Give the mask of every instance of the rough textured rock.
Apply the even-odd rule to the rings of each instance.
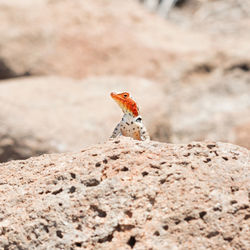
[[[39,154],[43,152],[61,152],[79,150],[84,146],[104,141],[111,136],[113,130],[122,117],[122,112],[110,96],[111,91],[122,91],[126,90],[132,93],[139,105],[141,113],[147,127],[151,127],[151,124],[160,117],[164,107],[159,106],[159,103],[164,103],[165,97],[161,90],[159,84],[139,78],[131,77],[94,77],[79,81],[66,78],[54,77],[31,77],[27,78],[3,81],[0,85],[0,105],[1,103],[0,115],[2,123],[0,125],[0,161],[6,161],[12,159],[22,159]]]
[[[247,249],[249,245],[249,182],[249,151],[234,145],[210,142],[204,143],[196,142],[185,145],[164,144],[152,141],[148,143],[135,141],[129,138],[120,138],[116,140],[86,148],[80,153],[57,154],[45,155],[23,161],[13,161],[0,165],[0,203],[1,207],[0,224],[0,247],[6,249],[56,249],[76,249],[80,248],[99,249]]]
[[[138,101],[150,133],[153,139],[170,142],[187,142],[191,140],[218,140],[236,143],[246,147],[250,145],[247,126],[250,109],[250,81],[249,77],[250,67],[249,57],[250,51],[249,18],[246,13],[250,7],[247,0],[238,1],[228,0],[199,1],[195,0],[185,1],[171,12],[168,21],[148,11],[135,1],[110,0],[82,1],[58,0],[54,1],[48,0],[1,0],[0,5],[0,79],[28,75],[41,75],[54,74],[80,78],[84,76],[101,75],[101,78],[85,82],[84,87],[72,87],[74,91],[67,91],[74,85],[73,80],[61,79],[61,86],[46,78],[38,80],[32,78],[27,85],[25,80],[11,81],[8,88],[5,81],[1,81],[0,92],[1,102],[0,117],[2,122],[0,126],[0,161],[24,158],[46,152],[77,150],[84,145],[102,141],[108,137],[114,125],[120,118],[120,113],[108,99],[106,92],[117,90],[121,86],[131,91]],[[137,76],[129,88],[117,81],[103,75],[122,75]],[[149,83],[150,87],[146,89],[147,83],[143,80],[137,80],[139,75],[147,79],[155,79],[163,84],[161,89],[157,83]],[[106,81],[112,81],[112,89],[106,85]],[[103,105],[96,102],[98,96]],[[90,95],[87,89],[92,89]],[[40,82],[42,87],[37,87]]]

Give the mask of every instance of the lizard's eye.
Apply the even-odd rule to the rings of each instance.
[[[126,98],[129,96],[126,94],[124,94],[123,97]]]

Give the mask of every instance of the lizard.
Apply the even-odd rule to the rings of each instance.
[[[111,136],[111,138],[115,138],[121,135],[129,137],[131,137],[134,139],[143,141],[146,140],[150,140],[150,138],[145,126],[142,122],[142,118],[139,113],[139,109],[135,101],[133,100],[128,92],[125,92],[117,94],[113,92],[110,94],[113,100],[119,105],[122,110],[124,114],[121,121],[118,123],[113,132]]]

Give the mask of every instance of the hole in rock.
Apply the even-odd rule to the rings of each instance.
[[[75,179],[76,178],[76,174],[74,173],[70,173],[71,177],[71,178]]]
[[[61,188],[52,192],[53,195],[56,195],[62,192],[64,190]]]
[[[220,233],[217,231],[212,231],[214,232],[210,232],[207,236],[207,238],[211,238],[216,236]]]
[[[74,193],[76,191],[76,187],[75,186],[71,186],[69,190],[69,193]]]
[[[107,213],[103,210],[99,208],[95,205],[91,205],[90,207],[93,211],[97,212],[98,216],[101,217],[106,217],[107,215]]]
[[[98,240],[98,243],[103,243],[109,241],[107,242],[111,242],[113,238],[113,234],[111,234],[103,238]]]
[[[190,1],[188,0],[177,0],[175,4],[175,7],[180,8],[184,7],[184,5],[188,4],[186,3]]]
[[[62,238],[63,238],[63,235],[61,230],[57,230],[56,233],[57,237]]]
[[[204,217],[207,213],[206,211],[203,211],[199,213],[200,218],[203,219]]]
[[[136,240],[134,236],[131,236],[128,241],[127,244],[132,248],[135,246],[136,242]]]
[[[183,219],[188,222],[195,219],[196,218],[192,216],[188,216]]]
[[[115,160],[119,159],[119,155],[111,155],[113,156],[109,156],[109,157],[111,160]]]
[[[124,212],[129,218],[132,218],[133,214],[131,211],[127,210]]]
[[[130,170],[126,167],[124,167],[120,170],[123,171],[127,171]]]
[[[155,231],[154,234],[156,236],[160,236],[160,235],[159,231]]]
[[[99,163],[98,161],[95,165],[95,167],[100,167],[101,165],[100,161]]]
[[[81,247],[82,246],[82,242],[75,242],[75,246],[77,247]]]

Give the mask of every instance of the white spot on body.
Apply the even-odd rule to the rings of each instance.
[[[121,133],[123,136],[131,137],[138,140],[139,140],[143,139],[141,137],[144,130],[146,134],[146,130],[142,123],[142,120],[140,116],[138,117],[134,117],[128,114],[125,114],[122,119],[120,123],[120,127]]]

